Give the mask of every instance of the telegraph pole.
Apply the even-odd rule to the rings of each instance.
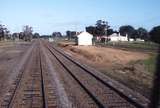
[[[107,42],[106,41],[109,41],[107,40],[106,39],[107,38],[108,40],[108,36],[107,37],[108,33],[107,35],[108,26],[108,22],[106,21],[105,20],[104,25],[106,25],[105,30],[105,34],[106,38],[105,36],[105,45]]]

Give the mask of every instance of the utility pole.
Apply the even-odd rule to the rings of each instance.
[[[109,41],[107,40],[106,39],[107,38],[108,39],[108,35],[107,37],[108,33],[107,35],[108,26],[108,22],[106,21],[104,21],[104,25],[107,25],[105,27],[105,45],[107,42],[106,41]]]

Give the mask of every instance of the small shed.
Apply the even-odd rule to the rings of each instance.
[[[81,33],[77,36],[77,44],[80,45],[92,45],[93,34],[92,36],[91,34],[87,32],[83,32]]]
[[[48,40],[50,41],[48,42],[53,42],[55,40],[51,37],[50,36]]]

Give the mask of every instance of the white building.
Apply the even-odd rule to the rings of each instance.
[[[138,38],[137,37],[136,41],[143,42],[146,40]]]
[[[53,42],[55,40],[51,37],[50,36],[48,40],[50,41],[48,42]]]
[[[77,44],[80,45],[92,45],[92,41],[93,35],[89,34],[91,33],[85,32],[80,33],[77,37]]]
[[[120,34],[114,33],[113,34],[109,36],[110,41],[116,41],[114,42],[121,41],[128,41],[127,35],[125,36],[121,36]]]
[[[113,33],[113,34],[109,36],[110,41],[118,42],[119,41],[128,41],[128,36],[127,35],[125,36],[121,36],[119,32],[119,34],[115,33]],[[130,38],[130,41],[134,41],[135,40]]]

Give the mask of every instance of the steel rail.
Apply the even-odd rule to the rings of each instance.
[[[97,105],[99,108],[106,108],[100,101],[99,99],[96,98],[98,97],[94,96],[94,94],[89,91],[81,82],[69,69],[66,65],[65,67],[65,64],[60,60],[59,59],[47,45],[46,47],[57,60],[67,71],[74,79],[75,81],[76,79],[76,81],[83,89],[91,98]]]
[[[69,57],[63,53],[53,46],[52,46],[48,43],[51,48],[56,51],[63,56],[75,64],[89,74],[99,81],[104,85],[107,87],[108,87],[115,92],[124,99],[128,102],[135,106],[135,107],[140,108],[145,108],[147,107],[143,105],[139,103],[138,103],[134,100],[125,95],[123,94],[125,93],[123,93],[116,88],[112,86],[106,82],[105,81],[94,74],[89,70],[84,67],[75,61],[73,60]]]

